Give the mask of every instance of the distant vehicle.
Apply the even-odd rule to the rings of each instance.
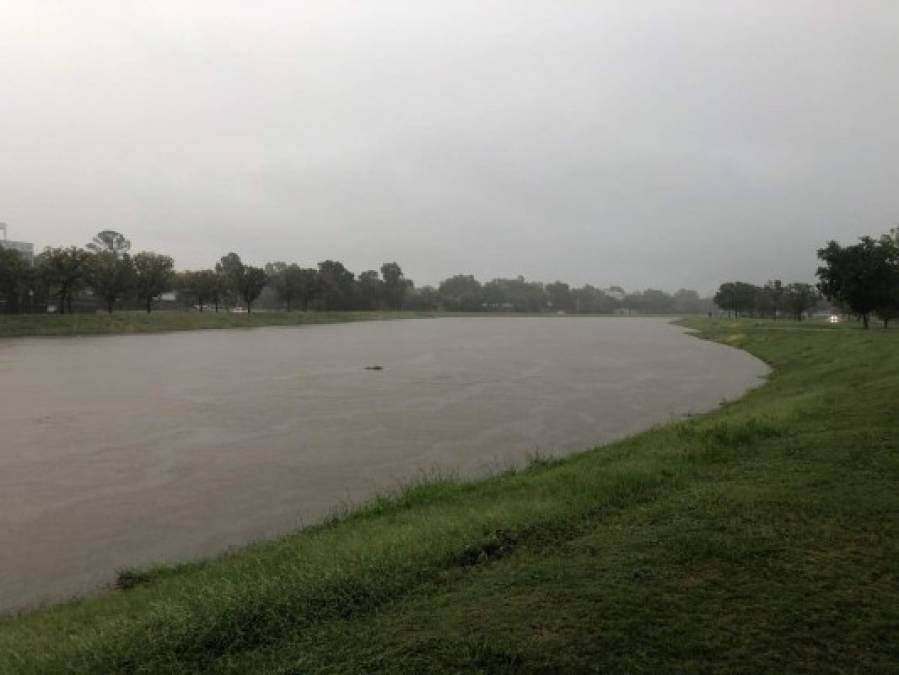
[[[831,314],[828,319],[829,323],[834,324],[836,324],[840,322],[840,317],[835,314]]]
[[[235,313],[247,313],[247,309],[245,307],[235,306],[230,309],[230,312]]]

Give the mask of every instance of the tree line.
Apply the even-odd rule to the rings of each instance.
[[[892,319],[899,317],[899,228],[894,228],[876,239],[869,236],[861,237],[856,245],[842,246],[833,240],[817,252],[822,264],[816,272],[819,279],[818,287],[822,294],[847,312],[856,316],[862,321],[864,328],[868,328],[871,315],[878,317],[886,328]]]
[[[626,293],[619,285],[603,289],[588,285],[574,287],[559,280],[548,284],[527,280],[521,276],[511,279],[499,278],[483,283],[471,275],[456,275],[441,282],[437,288],[427,286],[416,291],[412,301],[421,309],[440,309],[455,311],[559,312],[581,314],[642,313],[660,314],[677,313],[703,313],[711,307],[710,299],[702,299],[696,290],[682,289],[673,294],[654,289]]]
[[[201,311],[218,311],[223,308],[307,310],[396,310],[486,312],[556,312],[594,314],[627,313],[703,313],[711,309],[711,299],[702,298],[695,290],[682,289],[673,294],[655,289],[628,293],[618,286],[602,289],[589,285],[575,287],[561,281],[545,284],[520,277],[482,282],[471,275],[455,275],[434,286],[416,287],[396,262],[386,262],[377,269],[354,274],[339,261],[325,260],[312,267],[278,261],[259,267],[245,264],[237,253],[227,253],[212,268],[176,272],[173,257],[148,251],[132,254],[130,240],[118,232],[106,230],[99,233],[84,247],[47,247],[30,265],[14,251],[0,247],[0,304],[7,313],[56,311],[60,314],[102,308],[108,311],[142,308],[150,313],[164,294],[175,292],[175,304]]]
[[[817,270],[818,284],[798,283],[784,284],[777,279],[760,286],[740,281],[731,281],[722,283],[714,297],[715,305],[732,316],[769,316],[775,319],[783,315],[791,315],[798,320],[827,300],[839,311],[857,317],[867,330],[872,315],[878,317],[886,328],[892,319],[899,317],[899,228],[895,228],[875,239],[869,236],[861,237],[856,244],[844,246],[833,240],[816,252],[821,264]]]
[[[153,301],[170,289],[174,278],[174,260],[169,256],[146,251],[130,255],[131,242],[115,231],[102,231],[85,247],[48,247],[30,263],[13,250],[0,247],[0,298],[7,313],[42,311],[54,306],[58,313],[72,313],[86,292],[105,306],[111,312],[116,304],[126,299],[139,303],[150,311]]]
[[[716,305],[723,311],[734,317],[745,316],[779,318],[788,314],[800,322],[806,314],[818,307],[822,298],[813,284],[797,282],[784,285],[781,280],[773,280],[761,285],[739,281],[722,283],[713,299]]]

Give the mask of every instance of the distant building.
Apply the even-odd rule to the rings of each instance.
[[[31,243],[15,241],[11,241],[7,239],[7,227],[6,223],[0,223],[0,232],[2,232],[2,238],[0,238],[0,247],[10,250],[15,250],[29,265],[33,265],[34,257],[34,245]]]

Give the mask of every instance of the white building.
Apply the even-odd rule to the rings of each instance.
[[[33,265],[34,255],[34,245],[31,243],[7,240],[7,227],[6,223],[0,223],[0,232],[2,232],[2,238],[0,238],[0,247],[11,250],[17,251],[23,259],[27,261],[29,265]]]

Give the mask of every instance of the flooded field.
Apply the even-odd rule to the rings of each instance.
[[[557,455],[590,447],[684,414],[707,410],[755,385],[768,368],[745,353],[690,337],[660,318],[455,318],[108,337],[0,340],[0,611],[88,592],[110,582],[119,568],[159,561],[185,561],[287,531],[428,471],[455,471],[470,477],[525,461],[534,454]]]

